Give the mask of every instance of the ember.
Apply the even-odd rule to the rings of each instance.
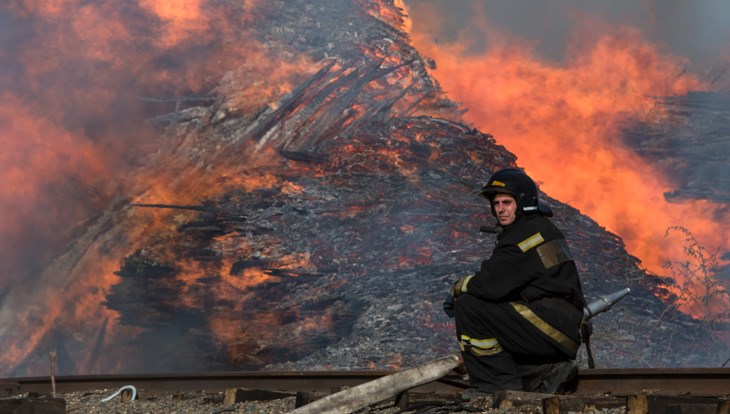
[[[69,0],[63,6],[79,10],[79,20],[64,22],[62,9],[17,1],[4,6],[3,20],[31,22],[34,37],[13,26],[6,30],[23,41],[5,51],[19,60],[6,77],[19,81],[3,90],[3,158],[2,218],[3,263],[0,375],[44,375],[49,351],[58,349],[58,373],[190,371],[237,369],[397,368],[440,357],[455,350],[450,322],[441,311],[442,296],[454,279],[475,269],[494,237],[478,233],[490,213],[474,192],[493,170],[517,165],[515,156],[488,134],[463,124],[463,109],[447,98],[427,71],[428,65],[408,41],[408,21],[399,2],[368,0],[349,2],[277,1],[154,3],[88,3]],[[631,286],[632,297],[597,324],[594,352],[599,365],[704,365],[718,359],[715,333],[700,321],[670,309],[653,294],[667,289],[661,279],[645,274],[618,238],[578,211],[545,195],[571,242],[589,297]],[[70,47],[68,38],[90,47]],[[667,342],[665,330],[677,331]]]

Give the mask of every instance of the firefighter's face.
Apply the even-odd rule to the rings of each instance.
[[[497,216],[498,221],[501,226],[506,226],[513,223],[516,218],[517,204],[515,199],[512,195],[506,194],[496,194],[493,199],[492,204]]]

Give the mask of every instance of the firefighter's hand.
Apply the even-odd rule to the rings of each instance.
[[[443,303],[443,308],[448,317],[453,318],[454,316],[454,297],[450,294],[449,293]]]
[[[455,298],[464,293],[468,293],[467,286],[469,282],[474,275],[469,275],[463,277],[456,282],[451,289],[450,294]]]

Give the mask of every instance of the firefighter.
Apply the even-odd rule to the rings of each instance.
[[[462,277],[452,287],[445,307],[455,318],[457,338],[470,381],[477,392],[492,393],[498,390],[521,390],[537,392],[556,393],[569,391],[570,381],[577,376],[577,367],[574,362],[580,343],[580,330],[585,302],[577,270],[563,234],[549,219],[552,213],[547,207],[539,203],[537,186],[529,176],[519,169],[505,169],[495,173],[481,189],[480,195],[487,199],[501,229],[497,236],[497,242],[490,258],[482,262],[477,273]]]

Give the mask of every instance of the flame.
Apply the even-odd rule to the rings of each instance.
[[[639,258],[648,271],[661,275],[666,260],[680,260],[683,255],[682,247],[663,237],[665,230],[674,225],[686,226],[711,250],[729,250],[728,229],[718,231],[718,221],[712,217],[725,217],[723,223],[730,222],[719,205],[704,200],[670,203],[663,196],[672,189],[672,182],[650,164],[628,149],[621,140],[621,126],[629,119],[650,121],[664,115],[662,106],[651,97],[680,95],[707,87],[693,77],[683,73],[681,60],[673,57],[661,55],[655,46],[643,40],[636,29],[621,28],[592,42],[584,41],[571,52],[572,59],[564,66],[544,63],[534,58],[528,47],[511,41],[493,30],[488,33],[495,46],[483,54],[467,53],[468,43],[438,44],[429,37],[439,19],[426,7],[419,9],[412,38],[418,50],[439,62],[433,73],[451,98],[464,104],[469,109],[464,118],[481,129],[489,132],[519,157],[518,162],[538,182],[542,191],[577,208],[623,239],[629,252]]]
[[[2,60],[10,62],[0,74],[3,86],[0,97],[0,175],[0,237],[3,247],[0,291],[9,298],[0,303],[2,352],[0,370],[7,373],[23,363],[30,372],[46,372],[45,362],[27,360],[60,327],[77,335],[79,344],[93,340],[103,347],[116,339],[135,336],[140,330],[119,325],[116,313],[103,305],[112,287],[121,279],[115,274],[124,259],[152,239],[179,238],[178,226],[194,217],[193,211],[140,208],[113,209],[109,206],[122,196],[134,203],[197,205],[204,199],[228,188],[251,191],[276,187],[289,194],[302,193],[303,187],[274,176],[261,167],[271,164],[273,152],[263,150],[253,160],[246,156],[246,144],[240,145],[241,158],[215,164],[215,172],[203,165],[190,165],[189,159],[200,159],[202,149],[223,155],[230,150],[225,141],[216,146],[204,145],[182,126],[166,140],[147,121],[156,115],[193,107],[200,102],[183,100],[189,95],[205,97],[215,87],[228,99],[220,105],[221,113],[256,113],[271,106],[316,68],[305,55],[282,54],[255,40],[249,27],[266,2],[149,1],[109,2],[16,0],[2,4],[4,18],[23,20],[24,24],[4,26],[3,35],[13,36],[13,47],[3,47]],[[203,277],[216,273],[220,278],[217,293],[226,298],[272,278],[264,269],[249,268],[239,275],[230,275],[232,263],[224,261],[217,269],[190,262],[178,263],[177,277],[186,293]],[[108,216],[136,223],[122,233],[112,232],[79,247],[76,243],[93,233],[79,236],[78,230],[88,228],[90,217],[101,220]],[[229,234],[214,241],[215,249],[248,255],[247,244]],[[89,353],[74,359],[77,373],[102,365]],[[308,267],[306,253],[291,253],[280,266]],[[153,170],[128,162],[145,159],[165,167]],[[158,251],[149,253],[164,263],[174,252]],[[187,295],[180,301],[195,310],[203,307]],[[209,325],[220,326],[225,317],[219,315]],[[224,328],[219,328],[219,338],[229,338]],[[35,272],[34,280],[23,280]]]
[[[22,20],[28,24],[7,26],[5,33],[14,38],[13,47],[3,50],[3,59],[12,62],[2,73],[3,92],[0,98],[2,149],[0,157],[3,178],[0,182],[0,236],[10,252],[3,260],[3,272],[17,278],[30,265],[50,260],[53,250],[63,247],[73,227],[101,211],[117,194],[166,194],[175,178],[148,180],[140,174],[130,174],[128,160],[158,151],[169,143],[158,138],[159,133],[147,127],[151,115],[173,111],[175,97],[184,94],[206,94],[211,86],[217,85],[225,69],[243,66],[249,71],[267,75],[270,82],[259,85],[220,84],[224,94],[237,86],[251,95],[241,96],[233,94],[224,106],[228,111],[243,110],[255,112],[292,88],[292,77],[311,69],[311,63],[303,59],[279,59],[253,38],[241,23],[248,23],[264,3],[248,0],[236,5],[212,4],[192,1],[89,2],[73,0],[47,2],[17,0],[3,4],[3,15]],[[141,103],[138,97],[163,97],[160,103]],[[186,55],[186,50],[196,51],[196,58],[181,60],[174,57]],[[3,277],[0,287],[4,289],[11,278]],[[162,33],[153,32],[160,26],[151,21],[162,21]],[[173,193],[167,202],[181,202]]]
[[[391,26],[405,31],[410,33],[411,27],[411,22],[407,13],[408,8],[407,7],[403,0],[391,0],[390,4],[385,0],[368,1],[364,0],[358,0],[362,7],[372,16],[379,19]]]
[[[219,221],[214,205],[224,191],[244,193],[277,190],[286,195],[307,192],[295,178],[279,175],[283,162],[272,146],[256,146],[257,137],[208,135],[193,121],[187,122],[187,111],[204,114],[215,122],[226,122],[231,114],[247,122],[256,114],[278,109],[282,99],[318,69],[310,58],[265,41],[255,32],[256,18],[271,5],[265,1],[215,2],[202,0],[152,1],[12,0],[1,6],[9,21],[23,18],[32,34],[9,27],[13,46],[0,52],[9,65],[0,72],[3,89],[0,96],[0,169],[0,237],[4,251],[0,292],[10,298],[0,302],[0,372],[12,372],[24,363],[28,372],[46,372],[46,361],[30,360],[32,351],[54,344],[56,329],[72,332],[79,349],[91,341],[104,350],[125,346],[114,341],[138,336],[144,328],[123,326],[117,313],[103,304],[123,277],[119,269],[130,255],[145,248],[145,256],[174,269],[171,281],[180,297],[168,298],[174,305],[205,314],[208,329],[233,362],[254,360],[258,349],[274,340],[274,331],[258,328],[281,325],[285,318],[272,311],[247,308],[256,288],[317,269],[307,251],[283,252],[274,237],[255,252],[243,231],[212,235],[204,260],[181,260],[171,241],[184,236],[179,227],[199,218]],[[532,98],[540,92],[529,86],[542,81],[570,92],[558,103],[540,95],[550,104],[573,109],[574,117],[549,129],[546,124],[560,116],[548,106],[530,107],[530,119],[523,119],[525,130],[536,130],[558,143],[563,134],[581,138],[559,144],[574,147],[570,169],[577,177],[583,170],[577,167],[591,146],[598,148],[603,168],[614,168],[616,177],[644,188],[669,188],[669,183],[658,178],[628,151],[590,141],[592,137],[615,134],[616,110],[649,116],[660,110],[641,94],[676,92],[697,86],[691,78],[633,79],[625,72],[650,65],[652,75],[675,69],[646,47],[618,55],[620,64],[605,66],[603,58],[576,60],[573,69],[545,68],[520,51],[501,50],[495,55],[468,59],[459,49],[439,48],[421,39],[417,43],[446,61],[436,74],[458,74],[441,82],[455,95],[461,81],[478,82],[480,78],[464,76],[484,63],[504,64],[493,85],[481,85],[497,93],[483,106],[498,113],[471,111],[471,121],[512,140],[519,151],[529,151],[527,136],[499,117],[509,114],[516,100]],[[392,113],[408,114],[421,91],[430,91],[401,57],[414,55],[412,50],[397,50],[403,44],[386,38],[362,47],[362,52],[378,64],[381,75],[363,88],[393,102]],[[385,150],[376,151],[356,139],[332,158],[332,163],[349,163],[359,156],[379,156],[379,168],[398,171],[409,180],[418,180],[416,162],[399,150],[410,142],[406,135],[394,130]],[[403,1],[359,1],[369,14],[396,28],[410,32],[412,23]],[[340,316],[335,307],[317,315],[296,314],[293,333],[305,335],[330,330]],[[435,251],[415,243],[409,253],[387,259],[393,269],[430,264]],[[110,368],[92,351],[74,349],[75,372]],[[354,101],[342,126],[351,126],[373,108]],[[359,69],[334,63],[327,79],[335,85]],[[596,76],[577,76],[581,70],[611,74],[611,86],[595,92]],[[345,219],[367,213],[366,206],[356,205],[331,213]],[[606,39],[595,52],[618,54],[619,37]],[[584,206],[609,224],[613,209],[602,213],[606,203]],[[429,145],[431,162],[440,158],[439,146],[427,140],[427,131],[415,140]],[[157,114],[165,119],[166,135],[148,125]],[[200,207],[196,209],[142,208],[134,203]],[[325,174],[314,165],[296,171],[315,179]],[[213,308],[195,293],[203,288],[217,299]],[[535,160],[527,168],[538,177],[550,177]],[[252,257],[266,259],[241,269],[236,260]],[[418,226],[402,224],[403,235],[419,235]],[[607,177],[598,189],[617,197]],[[618,85],[623,95],[607,100],[604,94]],[[637,174],[619,172],[625,163],[636,163]],[[546,181],[542,189],[559,197],[565,195]],[[466,64],[456,68],[447,61],[464,56]],[[333,279],[331,290],[348,283],[345,277]],[[470,104],[483,97],[466,94],[460,99]],[[209,91],[226,99],[211,105]],[[255,324],[240,317],[248,312],[255,314]],[[401,366],[402,355],[393,356],[393,367]],[[510,84],[519,75],[531,80],[527,82]],[[392,98],[402,90],[412,91],[407,97]],[[574,192],[582,187],[570,177],[571,188]],[[583,124],[581,133],[573,133],[574,123]],[[118,229],[109,223],[134,223]],[[632,232],[644,228],[630,222]],[[641,200],[645,204],[662,201],[658,199]]]
[[[209,17],[201,13],[201,0],[163,1],[141,0],[140,7],[159,17],[164,23],[164,32],[162,36],[156,40],[161,46],[166,48],[176,45],[188,40],[193,36],[209,35]]]
[[[31,291],[25,292],[18,290],[8,297],[3,306],[0,318],[3,327],[2,335],[16,339],[6,342],[4,350],[0,355],[0,366],[11,366],[15,362],[24,360],[38,345],[44,337],[55,330],[62,329],[72,332],[79,341],[89,338],[98,337],[102,329],[102,324],[106,325],[103,331],[114,330],[117,324],[117,313],[99,305],[105,301],[110,289],[119,279],[115,274],[120,256],[131,252],[124,249],[114,252],[114,256],[109,256],[100,245],[90,246],[89,258],[75,262],[73,250],[60,258],[47,269]],[[82,358],[74,362],[79,370],[92,365],[89,353]],[[87,276],[83,278],[75,278],[76,272]],[[68,255],[73,265],[68,269]],[[106,334],[99,339],[106,341]],[[46,364],[43,360],[41,368]]]
[[[0,106],[2,146],[0,153],[0,195],[0,238],[4,241],[14,240],[14,243],[3,243],[3,248],[8,250],[3,266],[17,269],[27,251],[36,252],[42,249],[32,247],[48,245],[61,234],[62,239],[68,236],[69,227],[81,223],[95,209],[109,200],[108,192],[113,188],[98,188],[93,193],[88,190],[110,175],[110,168],[114,168],[115,162],[105,155],[107,146],[86,139],[75,131],[67,131],[52,120],[39,117],[44,111],[43,107],[26,102],[19,97],[4,93],[0,97]],[[86,197],[88,202],[73,204],[71,208],[62,211],[54,208],[58,200],[71,197]],[[10,279],[3,277],[0,281],[0,291],[5,288]],[[27,219],[31,215],[36,215],[32,223]],[[60,177],[70,178],[72,184]],[[49,257],[36,257],[41,261]]]

